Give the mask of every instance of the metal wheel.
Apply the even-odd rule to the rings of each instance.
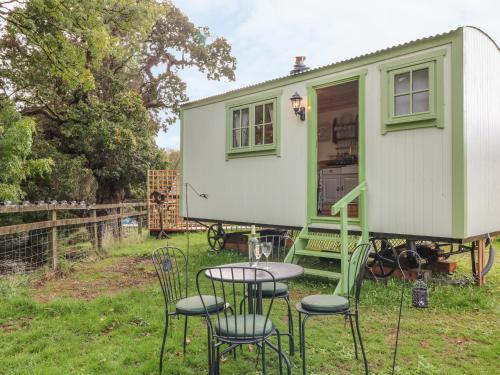
[[[226,241],[226,233],[225,233],[221,223],[217,223],[219,224],[214,224],[210,226],[207,232],[207,237],[208,243],[210,247],[213,251],[218,252],[224,249]]]
[[[377,278],[387,278],[396,270],[397,266],[397,251],[391,243],[386,239],[381,239],[373,238],[371,239],[373,251],[370,255],[370,258],[366,266],[372,271],[370,272]]]

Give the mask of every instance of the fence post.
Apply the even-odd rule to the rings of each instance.
[[[143,218],[141,214],[139,217],[138,215],[138,234],[140,238],[142,235]]]
[[[57,227],[54,225],[49,228],[48,239],[48,260],[49,264],[52,269],[56,269],[58,264],[57,239]],[[49,220],[56,221],[57,219],[57,211],[54,209],[49,211]]]
[[[118,221],[118,236],[120,242],[122,240],[123,232],[123,227],[121,215],[122,211],[121,207],[118,207],[117,210],[118,216],[119,214]]]
[[[93,237],[92,242],[94,252],[98,253],[99,249],[98,232],[98,225],[97,221],[94,221],[92,224],[92,233]],[[93,209],[91,211],[91,217],[95,220],[97,217],[96,211],[97,210]]]

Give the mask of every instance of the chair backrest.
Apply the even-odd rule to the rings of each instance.
[[[173,304],[182,299],[187,297],[188,282],[188,273],[186,256],[179,248],[168,246],[157,249],[153,251],[152,256],[153,263],[158,277],[159,279],[167,310],[168,311],[169,305]]]
[[[295,253],[295,244],[293,240],[290,236],[286,235],[266,235],[258,238],[259,243],[270,243],[272,247],[272,252],[268,259],[269,261],[276,262],[283,262],[289,250]],[[265,257],[263,255],[260,262],[265,261]]]
[[[349,261],[348,274],[348,297],[350,301],[354,299],[356,306],[356,310],[359,303],[360,295],[365,272],[368,259],[372,246],[368,243],[364,243],[356,246],[350,257]]]
[[[265,327],[271,324],[269,318],[274,301],[274,297],[266,299],[265,308],[262,303],[262,296],[258,294],[257,283],[271,282],[274,288],[273,297],[276,289],[276,281],[272,273],[264,269],[252,267],[223,267],[205,268],[199,271],[196,278],[197,290],[205,309],[210,327],[215,336],[224,341],[235,342],[243,342],[256,341],[266,336],[258,327]],[[234,310],[223,309],[210,313],[205,303],[206,295],[222,299],[224,303],[231,306]],[[257,314],[260,299],[261,314]],[[236,312],[239,306],[240,311]]]

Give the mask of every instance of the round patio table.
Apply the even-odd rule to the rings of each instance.
[[[209,278],[220,281],[233,282],[248,283],[249,309],[250,314],[253,310],[252,301],[252,289],[256,283],[256,286],[258,299],[256,309],[258,314],[262,314],[262,283],[267,282],[272,282],[272,279],[266,271],[270,272],[274,277],[276,282],[279,281],[289,280],[301,276],[304,272],[304,268],[298,265],[289,263],[273,262],[268,263],[268,269],[265,269],[265,263],[256,267],[250,267],[248,262],[242,262],[220,265],[213,268],[224,268],[220,271],[206,270],[205,275]],[[241,269],[237,270],[223,269],[226,267],[241,267],[257,269],[256,273],[246,271]],[[264,272],[259,272],[259,268],[265,270]]]

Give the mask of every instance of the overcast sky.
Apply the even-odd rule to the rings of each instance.
[[[181,73],[186,81],[188,96],[193,100],[288,74],[296,55],[306,55],[306,65],[312,68],[371,52],[415,39],[448,31],[464,25],[472,25],[480,28],[500,44],[500,0],[364,0],[352,0],[346,1],[326,0],[173,0],[174,4],[178,7],[198,26],[208,26],[213,35],[226,37],[232,45],[233,53],[237,60],[236,81],[231,83],[207,81],[204,75],[194,70]],[[175,124],[165,133],[159,133],[157,143],[162,147],[179,149],[179,125]]]

